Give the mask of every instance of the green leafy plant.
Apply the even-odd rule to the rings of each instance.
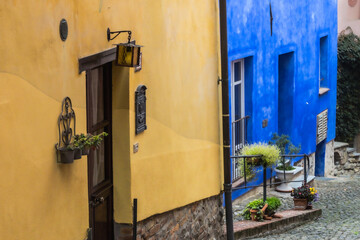
[[[270,197],[266,199],[266,203],[268,203],[268,207],[266,209],[265,214],[269,216],[272,216],[275,212],[281,205],[281,201],[276,197]]]
[[[101,143],[102,142],[104,137],[108,136],[109,135],[105,132],[103,132],[97,135],[92,135],[89,140],[90,145],[89,146],[94,149],[96,149],[100,147]]]
[[[73,146],[82,149],[86,148],[90,148],[94,149],[98,148],[103,140],[104,136],[105,137],[109,135],[105,132],[103,132],[97,135],[88,134],[86,135],[82,133],[78,135],[75,135],[74,138]]]
[[[289,136],[283,134],[279,136],[277,133],[273,133],[271,140],[270,139],[269,144],[274,145],[275,145],[280,149],[281,155],[285,155],[297,154],[299,153],[301,149],[301,145],[295,146],[291,141]],[[278,161],[278,165],[276,168],[279,170],[284,170],[284,167],[286,171],[294,170],[295,168],[291,166],[287,166],[286,164],[286,160],[284,157],[280,157]]]
[[[251,219],[251,215],[250,210],[257,210],[257,219],[255,220],[262,220],[261,214],[262,214],[261,210],[264,206],[265,204],[263,200],[261,199],[257,199],[247,204],[247,205],[243,211],[242,216],[245,218],[243,219],[249,220]]]
[[[269,145],[265,143],[257,143],[249,145],[245,145],[241,151],[241,155],[262,155],[261,159],[263,160],[262,164],[265,165],[270,166],[275,164],[276,162],[280,157],[280,151],[278,147],[274,145]]]
[[[273,215],[277,209],[281,206],[281,203],[279,199],[275,197],[269,197],[265,202],[261,199],[256,199],[247,204],[244,210],[243,211],[242,215],[244,219],[249,220],[251,219],[251,215],[250,210],[257,210],[257,215],[256,220],[262,220],[262,216],[264,213],[260,210],[266,205],[264,204],[268,204],[268,206],[265,211],[265,214],[269,216]]]
[[[74,140],[73,144],[74,146],[79,148],[82,149],[84,148],[85,144],[85,143],[89,137],[88,135],[84,135],[82,132],[81,134],[77,135],[74,136]]]

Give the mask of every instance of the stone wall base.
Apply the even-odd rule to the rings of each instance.
[[[225,239],[223,222],[224,210],[222,204],[222,195],[217,195],[188,205],[177,209],[153,216],[137,223],[137,240],[178,239],[195,239],[199,240],[203,239],[210,240]],[[127,224],[119,224],[115,223],[115,240],[132,240],[132,226]]]
[[[334,151],[334,139],[326,144],[325,157],[325,177],[330,176],[333,171],[335,168]]]
[[[325,177],[330,176],[334,169],[335,169],[335,166],[334,161],[335,163],[334,156],[334,140],[327,142],[325,149],[325,160],[324,158],[325,164],[324,175]],[[315,176],[315,153],[313,153],[308,155],[309,157],[310,168],[309,171],[309,175],[311,175]],[[303,167],[303,159],[296,164],[296,166],[300,166]]]

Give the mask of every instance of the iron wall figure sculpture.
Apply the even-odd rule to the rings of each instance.
[[[145,92],[147,88],[145,85],[139,85],[135,93],[135,108],[136,118],[135,116],[136,121],[135,125],[136,129],[136,134],[138,134],[142,132],[147,129],[146,120],[146,92]]]

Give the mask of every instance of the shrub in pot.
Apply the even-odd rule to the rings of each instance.
[[[291,142],[288,135],[281,134],[283,135],[279,136],[277,133],[273,133],[271,141],[270,140],[269,144],[275,145],[280,149],[281,155],[289,155],[296,154],[300,153],[301,145],[297,147]],[[275,169],[277,176],[281,181],[285,181],[285,178],[287,181],[291,181],[294,176],[294,172],[297,169],[290,165],[291,159],[288,159],[284,157],[280,157],[277,162],[277,165]],[[283,192],[291,192],[292,188],[290,187],[289,183],[283,183],[276,187],[277,192],[278,191]]]

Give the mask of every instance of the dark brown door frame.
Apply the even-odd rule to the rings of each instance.
[[[79,59],[79,74],[83,71],[85,71],[93,69],[114,61],[116,60],[116,48],[112,48],[95,54],[84,57]]]
[[[92,175],[93,171],[92,156],[88,156],[88,186],[89,208],[89,225],[91,229],[94,225],[95,221],[95,208],[91,206],[91,201],[100,196],[106,197],[108,201],[107,203],[112,207],[108,207],[107,211],[108,221],[112,223],[109,227],[108,232],[112,239],[114,235],[113,222],[113,189],[112,154],[112,61],[114,61],[116,57],[116,49],[114,48],[86,57],[79,59],[79,73],[86,70],[86,81],[87,121],[87,129],[89,133],[91,133],[98,129],[106,128],[106,131],[110,134],[105,139],[108,145],[107,151],[104,156],[110,160],[106,162],[105,171],[105,180],[93,188],[93,177]],[[93,110],[91,104],[90,94],[88,90],[89,78],[92,69],[98,68],[103,66],[104,94],[104,120],[94,125],[90,117],[88,116],[92,116]],[[91,234],[94,240],[94,228]]]
[[[86,90],[87,112],[87,131],[90,133],[103,129],[110,135],[104,138],[105,147],[105,165],[104,163],[105,172],[104,181],[94,186],[93,184],[94,162],[94,156],[90,153],[88,157],[88,187],[89,209],[89,226],[93,229],[92,233],[96,238],[97,232],[96,228],[94,229],[96,222],[95,208],[101,204],[94,206],[94,204],[100,199],[105,200],[107,205],[106,215],[107,217],[107,234],[112,240],[114,235],[113,226],[113,184],[112,161],[112,88],[112,62],[99,67],[103,69],[103,90],[104,118],[101,122],[94,124],[92,121],[93,111],[94,107],[92,103],[91,93],[89,90],[89,83],[91,74],[91,70],[87,70],[86,78],[87,92]],[[103,239],[107,240],[111,239]]]

